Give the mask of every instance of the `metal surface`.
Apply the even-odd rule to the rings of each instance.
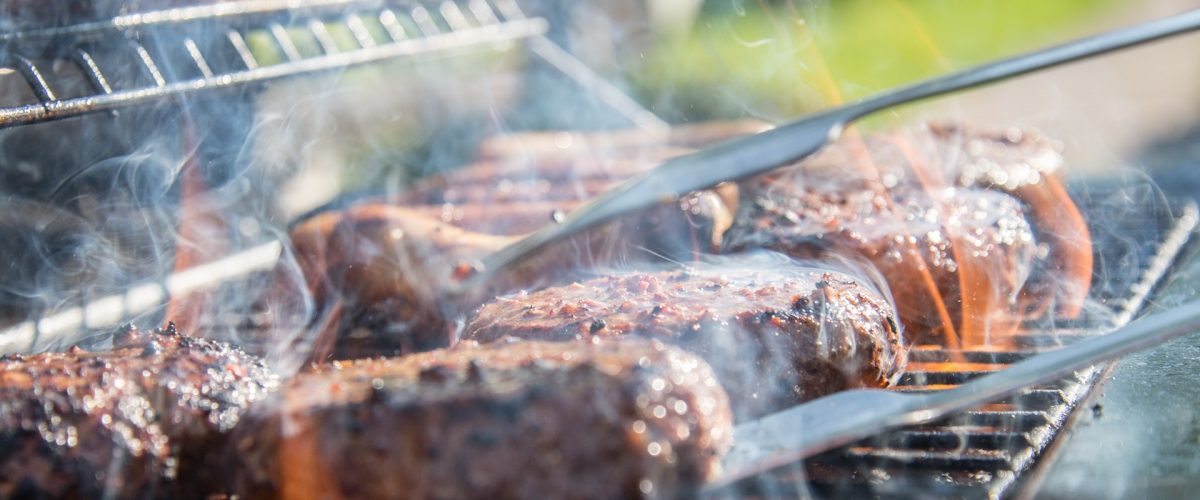
[[[1058,438],[1054,459],[1040,461],[1035,469],[1022,477],[1022,498],[1070,499],[1075,498],[1190,498],[1200,491],[1200,388],[1195,374],[1200,373],[1200,339],[1192,336],[1123,359],[1111,368],[1111,377],[1086,404],[1074,423]],[[1187,131],[1173,130],[1167,137],[1146,144],[1137,158],[1164,197],[1196,199],[1200,192],[1195,169],[1200,168],[1200,127],[1193,126]],[[1148,309],[1165,310],[1200,296],[1200,247],[1190,246],[1173,267],[1168,281],[1155,292]],[[1144,237],[1137,231],[1125,231],[1131,239]]]
[[[244,278],[250,273],[268,271],[276,265],[283,247],[280,242],[274,241],[204,264],[172,274],[163,281],[130,286],[123,294],[93,299],[76,307],[66,309],[33,321],[26,321],[0,331],[0,354],[41,352],[49,347],[71,345],[81,341],[81,337],[89,332],[106,331],[110,332],[142,315],[159,310],[172,298],[182,297]]]
[[[723,182],[743,179],[804,159],[840,135],[845,126],[862,117],[890,107],[986,84],[1125,48],[1200,29],[1199,9],[983,65],[904,87],[824,112],[763,132],[670,160],[603,193],[569,214],[562,221],[549,225],[486,257],[476,273],[449,289],[449,296],[463,296],[480,289],[497,274],[533,255],[553,242],[624,215],[662,202],[675,200],[684,193],[711,187]]]
[[[0,128],[49,121],[165,100],[202,92],[239,87],[357,66],[397,58],[443,52],[465,47],[537,37],[548,31],[545,19],[522,17],[520,10],[486,0],[443,1],[428,8],[421,4],[345,0],[312,2],[297,11],[295,2],[277,1],[236,2],[129,15],[102,22],[87,23],[66,27],[0,33],[0,41],[6,42],[0,52],[19,71],[38,101],[0,108]],[[57,60],[77,65],[90,82],[92,93],[67,98],[57,97],[51,84],[43,77],[41,67]],[[246,39],[256,33],[267,33],[284,59],[272,65],[260,60],[250,51]],[[110,75],[129,65],[141,66],[149,79],[115,85]],[[354,46],[341,46],[329,33],[330,25],[346,29]],[[316,52],[304,52],[297,47],[297,36],[315,39]],[[189,59],[156,55],[146,48],[153,47],[160,52],[182,51]],[[121,56],[107,65],[97,62],[96,52]],[[215,68],[213,61],[229,61],[235,53],[238,66]],[[364,19],[380,30],[367,29]],[[160,68],[173,68],[167,74]]]

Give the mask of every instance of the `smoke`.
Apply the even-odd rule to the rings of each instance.
[[[280,373],[290,376],[313,360],[413,352],[451,343],[462,333],[477,303],[443,304],[442,288],[454,275],[519,236],[556,219],[608,186],[669,157],[767,126],[746,122],[656,136],[653,122],[590,81],[572,77],[519,45],[499,45],[178,100],[64,121],[0,131],[0,306],[0,352],[55,350],[82,343],[104,346],[113,327],[127,320],[149,325],[172,319],[190,333],[233,342],[265,356]],[[754,275],[766,282],[783,275],[829,273],[862,286],[863,294],[902,314],[897,333],[920,342],[993,349],[1036,327],[1083,326],[1089,331],[1127,320],[1154,287],[1146,268],[1173,234],[1172,217],[1193,213],[1169,202],[1150,179],[1131,168],[1110,187],[1071,192],[1089,217],[1086,230],[1098,249],[1095,284],[1085,283],[1073,266],[1087,248],[1065,200],[1024,189],[1064,168],[1060,144],[1034,139],[1014,157],[997,156],[994,141],[1022,149],[1035,133],[1013,129],[978,136],[967,128],[912,127],[892,135],[850,138],[802,167],[738,187],[726,185],[562,243],[504,276],[481,296],[537,290],[591,278],[682,269],[705,275]],[[794,370],[787,341],[769,336],[749,347],[734,326],[709,340],[709,360],[724,367],[726,384],[752,400],[739,411],[766,407],[765,401],[793,389],[754,385],[764,374]],[[639,51],[645,37],[628,22],[591,22],[596,6],[588,5],[563,37],[608,69],[620,70],[618,53]],[[758,75],[773,81],[785,63],[792,74],[818,71],[795,63],[795,55],[810,48],[789,35],[746,38],[731,24],[728,36],[747,47],[783,46]],[[855,354],[870,348],[850,334],[836,304],[818,312],[813,335],[826,358],[839,343]],[[698,94],[715,112],[784,118],[776,105],[704,85]],[[161,37],[146,46],[169,81],[197,74],[175,37]],[[97,53],[117,89],[145,84],[150,77],[113,51]],[[771,232],[736,216],[748,212],[779,223],[801,214],[811,230]],[[78,93],[79,72],[55,70],[60,97]],[[806,2],[800,13],[808,25],[823,25],[830,15],[816,2]],[[680,86],[654,96],[662,114],[693,117],[707,112],[666,110],[670,93],[690,91]],[[405,204],[405,209],[338,212],[370,202]],[[795,101],[826,91],[789,82]],[[33,96],[18,85],[1,100],[25,103]],[[224,33],[188,33],[208,48]],[[802,488],[806,469],[797,463],[789,488]],[[268,33],[246,34],[261,54]],[[3,20],[41,22],[55,11]],[[737,16],[745,17],[747,2],[730,2]],[[838,367],[843,376],[859,366],[855,360]],[[777,485],[764,479],[760,486],[770,497]],[[311,246],[302,230],[316,222]],[[845,231],[828,230],[842,216]],[[210,59],[215,68],[239,61]],[[114,11],[79,14],[104,19]],[[606,135],[578,132],[620,128]]]
[[[258,87],[252,86],[1,132],[6,233],[3,301],[6,344],[28,351],[55,349],[82,342],[105,343],[105,332],[125,320],[153,323],[172,318],[190,332],[282,353],[293,349],[303,357],[310,348],[306,319],[316,307],[290,248],[278,250],[294,217],[345,192],[399,192],[421,176],[461,164],[482,132],[479,125],[508,114],[523,77],[524,55],[509,42]],[[243,69],[243,56],[232,51],[224,27],[213,24],[190,24],[177,32],[155,32],[139,40],[156,67],[152,69],[129,63],[133,47],[125,40],[101,39],[88,47],[115,92],[155,85],[157,76],[169,83],[201,77],[202,72],[185,48],[185,39],[201,49],[209,69],[217,72]],[[14,19],[23,28],[101,19],[145,9],[144,5],[126,2],[90,2],[73,11],[56,12],[19,4]],[[38,62],[61,99],[93,90],[76,68],[57,48]],[[5,104],[26,104],[34,98],[11,70],[4,79]],[[270,35],[252,30],[242,34],[261,64],[269,64]],[[345,15],[326,11],[336,42],[346,48]],[[305,56],[315,55],[303,30],[288,32]],[[278,273],[286,290],[269,303],[251,300],[279,285]],[[366,35],[381,41],[383,26],[365,16]],[[200,268],[208,272],[209,280],[192,272],[177,280],[173,273]]]

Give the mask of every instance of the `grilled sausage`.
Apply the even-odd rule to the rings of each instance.
[[[104,352],[86,352],[74,348],[70,352],[6,357],[0,363],[0,497],[140,498],[201,495],[223,491],[224,480],[214,473],[225,450],[227,435],[250,404],[264,398],[277,382],[263,362],[227,345],[180,335],[173,326],[147,333],[132,329],[119,333],[115,350]]]
[[[231,460],[239,494],[249,498],[611,498],[652,495],[678,497],[716,473],[717,460],[730,444],[732,431],[728,400],[703,360],[657,342],[598,342],[468,345],[395,359],[351,361],[299,376],[284,387],[277,398],[240,424]]]
[[[684,270],[652,272],[624,272],[569,285],[500,297],[480,307],[466,328],[463,339],[486,342],[516,339],[563,340],[634,336],[661,339],[700,354],[715,370],[733,400],[739,418],[756,416],[794,403],[852,387],[882,387],[893,381],[904,365],[905,349],[895,323],[893,309],[878,292],[847,274],[799,266],[780,256],[761,255],[756,257],[741,256]]]

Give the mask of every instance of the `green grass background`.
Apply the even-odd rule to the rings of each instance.
[[[839,102],[1086,33],[1090,23],[1119,3],[1112,0],[851,0],[774,2],[721,0],[707,2],[691,32],[661,39],[648,50],[626,59],[626,75],[639,98],[674,121],[754,115],[777,120],[798,115]]]

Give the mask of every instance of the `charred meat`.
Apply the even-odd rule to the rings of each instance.
[[[131,329],[119,333],[115,350],[89,353],[75,348],[71,352],[5,356],[0,364],[0,494],[4,498],[36,497],[119,498],[169,497],[178,494],[199,495],[223,491],[221,477],[213,474],[225,449],[227,436],[250,404],[265,397],[277,380],[261,361],[227,345],[180,335],[172,326],[147,333]]]
[[[463,339],[484,342],[518,339],[562,341],[633,336],[660,339],[697,353],[712,365],[733,401],[739,418],[760,415],[783,406],[852,387],[879,387],[888,385],[901,370],[906,355],[891,307],[879,293],[848,274],[799,266],[775,254],[752,259],[742,255],[714,265],[672,271],[620,273],[574,284],[500,297],[482,306],[467,326]]]
[[[977,345],[1003,342],[1022,319],[1046,314],[1049,309],[1062,318],[1077,315],[1091,281],[1091,256],[1087,230],[1076,208],[1052,174],[1062,161],[1051,143],[1030,133],[983,134],[952,127],[931,127],[920,132],[884,134],[843,140],[801,164],[743,184],[746,199],[725,242],[726,251],[765,247],[807,259],[846,256],[869,259],[883,274],[895,298],[900,317],[915,341]]]
[[[320,361],[330,356],[341,359],[420,352],[448,345],[456,311],[472,309],[476,304],[439,304],[440,293],[457,273],[468,272],[472,263],[514,241],[515,237],[476,233],[427,217],[411,208],[393,205],[378,204],[355,207],[337,214],[319,216],[292,231],[298,265],[317,308],[322,331],[313,356]],[[614,260],[624,247],[615,234],[623,232],[620,225],[589,233],[551,247],[535,260],[509,270],[481,294],[491,297],[514,289],[536,286],[571,277],[578,270]],[[283,285],[293,283],[283,274],[276,280]]]
[[[484,146],[480,163],[425,181],[400,200],[374,200],[341,211],[322,213],[296,226],[292,232],[296,268],[280,268],[279,285],[265,301],[297,302],[284,296],[302,291],[294,285],[300,280],[315,299],[316,314],[312,321],[320,332],[313,358],[317,360],[405,354],[449,345],[455,312],[471,310],[479,304],[436,304],[443,286],[482,257],[516,240],[525,232],[549,224],[590,197],[678,152],[678,148],[640,135],[590,134],[572,139],[574,145],[600,156],[600,144],[615,144],[614,157],[590,156],[567,158],[533,133]],[[569,282],[581,271],[611,262],[681,259],[716,249],[731,224],[737,201],[737,186],[730,184],[690,195],[674,203],[648,210],[547,249],[541,257],[509,273],[483,293],[486,299],[513,290]],[[690,143],[748,131],[752,123],[692,128],[691,132],[674,134],[669,140]],[[505,144],[532,153],[499,155]]]
[[[708,366],[699,358],[663,344],[641,341],[559,343],[525,342],[482,346],[468,345],[395,359],[351,361],[299,376],[284,387],[277,399],[239,425],[234,461],[239,493],[250,498],[611,498],[650,495],[677,496],[716,474],[717,460],[730,444],[732,431],[728,401]]]

